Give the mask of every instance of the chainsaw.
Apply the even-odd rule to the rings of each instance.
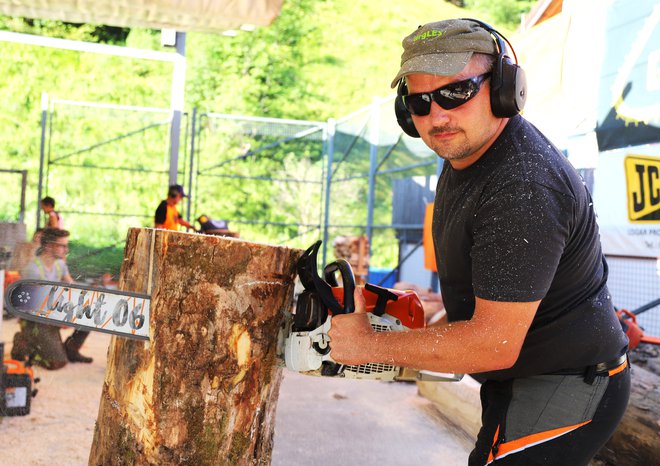
[[[660,305],[660,299],[656,299],[636,309],[629,311],[626,309],[621,309],[617,310],[617,315],[622,328],[629,340],[628,350],[634,350],[642,343],[646,343],[656,345],[660,345],[660,337],[648,335],[644,330],[637,322],[637,316],[642,313],[654,308]]]
[[[278,347],[278,354],[288,369],[309,375],[381,380],[408,381],[418,380],[437,381],[460,381],[463,374],[444,374],[407,368],[379,363],[370,363],[359,365],[341,365],[331,358],[328,333],[333,315],[352,313],[355,309],[354,298],[355,280],[350,264],[341,259],[328,264],[323,269],[324,278],[320,277],[317,270],[317,256],[321,241],[317,241],[299,259],[297,272],[304,289],[297,299],[294,314],[286,313]],[[367,316],[372,327],[376,332],[398,331],[425,327],[424,311],[420,299],[414,291],[404,291],[388,289],[367,283],[362,292],[366,302]],[[343,286],[339,288],[338,273]]]
[[[317,269],[317,253],[322,241],[318,241],[305,252],[297,264],[299,277],[305,289],[297,298],[295,313],[286,311],[278,337],[277,352],[281,366],[303,374],[379,380],[426,380],[459,381],[462,375],[432,373],[383,364],[370,364],[351,366],[338,364],[331,358],[328,335],[333,315],[354,312],[355,279],[349,263],[340,259],[324,267],[324,280],[319,275]],[[137,340],[148,341],[151,297],[147,294],[99,288],[84,285],[27,279],[12,283],[7,289],[5,298],[7,310],[21,318],[44,324],[74,327],[82,330],[102,332]],[[417,295],[411,291],[390,290],[367,283],[363,292],[367,305],[367,315],[372,326],[377,331],[399,331],[423,327],[425,323],[423,309]],[[338,287],[337,271],[344,287]]]

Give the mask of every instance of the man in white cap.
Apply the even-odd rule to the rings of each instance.
[[[424,25],[404,39],[401,66],[391,86],[398,89],[396,104],[397,120],[407,134],[420,138],[446,162],[438,183],[434,207],[433,234],[440,283],[447,317],[432,327],[402,332],[374,332],[366,319],[362,297],[356,292],[356,313],[333,317],[330,335],[333,359],[346,365],[377,362],[442,372],[469,373],[481,382],[482,424],[469,465],[587,465],[615,430],[627,406],[630,388],[626,337],[618,322],[606,284],[609,269],[602,253],[590,195],[578,174],[558,149],[542,133],[518,114],[524,105],[526,89],[524,71],[508,56],[504,38],[496,30],[477,20],[445,20]]]

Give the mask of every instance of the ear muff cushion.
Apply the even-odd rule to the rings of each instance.
[[[406,135],[419,139],[420,135],[415,126],[410,113],[406,108],[403,102],[402,96],[407,94],[407,88],[403,80],[401,80],[397,88],[397,95],[395,99],[394,105],[397,122]]]
[[[469,21],[473,21],[492,34],[493,37],[497,44],[498,54],[493,69],[491,77],[491,93],[490,98],[492,111],[495,116],[501,118],[509,118],[514,116],[523,110],[527,95],[525,71],[507,55],[505,42],[508,43],[505,37],[490,25],[479,20],[471,18],[462,18]],[[511,51],[515,58],[515,52],[509,43]]]
[[[524,106],[526,98],[526,80],[524,71],[516,64],[512,63],[506,56],[495,65],[491,81],[491,90],[490,94],[491,108],[494,115],[499,118],[509,118],[514,116],[520,112]]]

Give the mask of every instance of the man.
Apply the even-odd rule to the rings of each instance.
[[[45,225],[46,228],[53,228],[64,229],[64,223],[61,214],[55,210],[55,199],[49,196],[45,196],[41,201],[41,207],[46,216],[46,220]]]
[[[330,333],[332,357],[343,364],[378,362],[443,372],[469,373],[481,382],[482,426],[468,464],[537,465],[586,465],[612,434],[626,409],[630,386],[626,338],[617,320],[606,284],[608,268],[601,251],[596,220],[588,191],[565,157],[536,128],[516,113],[524,101],[524,74],[505,55],[504,41],[488,26],[475,20],[448,20],[425,25],[404,39],[401,68],[393,83],[413,127],[401,126],[410,134],[417,132],[425,143],[446,161],[438,183],[434,207],[433,236],[446,318],[431,327],[403,332],[374,333],[367,321],[361,296],[356,294],[356,314],[334,316]],[[502,88],[510,89],[509,96],[501,96]]]
[[[12,358],[22,361],[29,358],[36,364],[52,370],[58,369],[65,366],[69,362],[91,363],[94,359],[82,355],[79,351],[87,337],[89,332],[77,330],[62,344],[59,327],[22,320],[20,324],[22,330],[15,334],[11,354]],[[40,247],[37,251],[37,257],[27,265],[21,274],[21,278],[74,283],[65,261],[68,250],[68,242],[69,232],[66,230],[51,228],[41,230],[40,239]]]
[[[180,216],[176,206],[184,197],[187,197],[181,185],[176,184],[169,186],[167,199],[161,202],[155,212],[155,228],[167,229],[170,230],[178,230],[178,226],[182,225],[187,228],[194,229],[194,227]]]

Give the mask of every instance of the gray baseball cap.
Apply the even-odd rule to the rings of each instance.
[[[401,42],[404,50],[401,59],[401,68],[392,82],[391,87],[395,87],[400,79],[410,74],[420,73],[444,76],[452,76],[460,72],[467,64],[474,52],[494,55],[498,54],[497,46],[491,34],[478,23],[474,21],[463,19],[451,19],[442,21],[430,23],[420,27]]]

